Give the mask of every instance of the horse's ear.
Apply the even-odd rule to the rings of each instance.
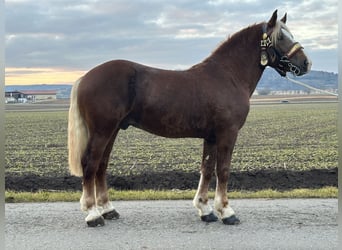
[[[272,17],[271,18],[268,22],[268,28],[274,28],[276,24],[277,20],[277,11],[276,9],[273,13]]]
[[[287,18],[287,14],[286,12],[284,16],[281,20],[281,23],[282,21],[285,25],[286,24]]]

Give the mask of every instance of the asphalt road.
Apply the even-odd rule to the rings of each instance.
[[[230,201],[242,223],[236,226],[223,225],[220,221],[208,224],[200,221],[191,201],[122,201],[113,203],[121,216],[117,221],[107,221],[104,227],[88,228],[84,220],[85,216],[79,209],[79,203],[36,203],[6,204],[5,249],[18,249],[22,250],[37,249],[76,249],[80,250],[93,249],[216,249],[273,249],[322,249],[326,250],[337,249],[337,199],[280,199],[274,200],[254,199]]]

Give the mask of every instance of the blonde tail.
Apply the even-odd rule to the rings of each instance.
[[[81,80],[80,78],[72,87],[70,103],[69,115],[68,122],[68,135],[69,167],[71,174],[77,176],[83,176],[83,169],[81,163],[81,159],[84,152],[86,148],[88,140],[88,133],[87,128],[81,115],[79,111],[77,100],[78,87]]]

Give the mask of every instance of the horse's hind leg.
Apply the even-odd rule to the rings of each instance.
[[[83,193],[80,201],[82,210],[87,211],[88,215],[85,220],[89,226],[94,227],[100,225],[104,225],[104,219],[101,214],[98,210],[96,206],[95,187],[95,177],[97,172],[105,150],[109,140],[107,136],[96,134],[92,134],[89,139],[87,147],[85,152],[82,158],[83,176],[83,180],[82,184],[83,188]]]
[[[202,221],[209,222],[213,222],[218,220],[217,216],[213,213],[213,209],[208,203],[208,190],[210,181],[213,175],[216,163],[216,144],[205,140],[204,142],[203,151],[201,170],[201,175],[197,192],[193,200],[194,206],[198,209],[200,217],[201,217]]]
[[[116,130],[107,145],[100,163],[99,168],[96,174],[95,185],[96,183],[96,204],[98,209],[100,213],[104,218],[105,219],[118,219],[119,215],[112,205],[109,199],[106,178],[106,172],[108,165],[109,158],[111,153],[114,142],[119,130]]]

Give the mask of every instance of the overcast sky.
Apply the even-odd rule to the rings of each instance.
[[[277,8],[280,19],[286,11],[288,14],[288,25],[296,40],[302,44],[313,62],[313,69],[333,72],[337,72],[337,61],[338,25],[337,10],[338,0],[289,0],[281,1],[267,0],[263,1],[249,0],[146,0],[112,0],[6,0],[6,84],[59,83],[71,83],[91,68],[103,62],[114,59],[126,59],[153,66],[170,69],[183,69],[204,60],[219,43],[230,35],[251,24],[267,21],[271,16]]]

